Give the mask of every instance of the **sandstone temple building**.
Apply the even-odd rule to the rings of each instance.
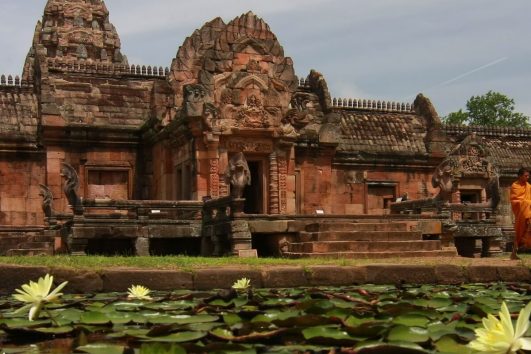
[[[185,38],[167,68],[131,64],[121,51],[119,34],[109,19],[109,13],[102,0],[49,0],[39,21],[21,74],[2,74],[0,81],[0,254],[16,254],[19,249],[32,249],[45,235],[56,237],[51,248],[82,252],[91,242],[88,234],[116,239],[132,237],[138,253],[173,247],[179,251],[197,254],[207,238],[216,241],[223,233],[216,232],[206,235],[205,204],[217,209],[235,187],[230,178],[243,172],[244,184],[235,199],[245,199],[238,217],[228,224],[233,236],[232,249],[239,248],[238,233],[260,248],[259,236],[269,233],[280,239],[301,231],[292,225],[303,223],[307,233],[310,218],[338,217],[377,221],[392,214],[391,206],[398,201],[433,200],[442,198],[445,172],[452,174],[446,200],[452,203],[487,205],[491,199],[489,183],[500,185],[495,222],[508,236],[512,222],[507,189],[521,166],[531,167],[531,129],[453,126],[443,125],[431,101],[420,93],[412,103],[401,103],[362,98],[332,98],[325,78],[316,70],[297,78],[295,66],[266,22],[250,11],[226,23],[220,17],[211,20]],[[410,225],[428,214],[419,209],[416,218],[404,215]],[[156,239],[166,239],[183,237],[179,242],[157,244]],[[143,236],[154,239],[151,246],[141,242]],[[73,235],[86,235],[78,241],[65,240]],[[224,246],[220,240],[212,249]]]

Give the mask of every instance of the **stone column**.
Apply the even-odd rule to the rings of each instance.
[[[272,152],[269,156],[269,180],[270,178],[269,185],[269,214],[279,214],[280,207],[279,206],[279,181],[277,156],[276,152]]]
[[[288,164],[286,156],[278,156],[278,179],[279,201],[279,214],[287,214],[287,182]]]
[[[209,195],[213,198],[218,198],[219,196],[219,161],[217,158],[211,158],[209,161],[209,174],[208,191]]]

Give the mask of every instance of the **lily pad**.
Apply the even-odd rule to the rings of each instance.
[[[126,347],[119,345],[110,344],[104,343],[92,343],[94,344],[89,344],[82,346],[77,347],[76,350],[86,353],[93,354],[123,354]]]
[[[409,327],[402,325],[397,325],[391,329],[388,335],[388,341],[393,341],[419,343],[427,342],[429,339],[429,334],[427,329],[419,327]]]

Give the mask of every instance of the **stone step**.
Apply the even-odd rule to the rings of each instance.
[[[408,231],[408,222],[382,222],[360,223],[337,222],[333,223],[329,222],[327,223],[316,223],[307,225],[305,229],[307,232],[340,231]]]
[[[422,240],[422,233],[419,231],[324,231],[320,232],[300,232],[298,240],[302,242],[317,241],[370,241],[374,242],[379,241],[418,241]]]
[[[437,240],[432,240],[428,241],[388,241],[382,242],[360,241],[321,241],[311,242],[291,243],[288,247],[288,251],[292,252],[313,253],[347,252],[400,252],[423,251],[432,251],[441,249],[441,243]]]
[[[317,253],[291,252],[287,252],[283,254],[284,257],[293,258],[329,258],[336,259],[340,258],[355,259],[370,259],[393,258],[423,257],[453,257],[457,256],[457,252],[454,247],[446,249],[440,250],[417,251],[407,252],[396,251],[382,252],[339,252]]]
[[[18,248],[21,249],[53,249],[54,245],[54,243],[50,242],[23,242],[25,243],[21,243]]]
[[[7,257],[8,256],[35,256],[48,255],[52,255],[55,253],[54,252],[53,248],[47,249],[31,249],[27,248],[29,249],[11,249],[6,252]]]

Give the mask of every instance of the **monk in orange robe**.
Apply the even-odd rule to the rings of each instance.
[[[525,168],[521,168],[518,172],[518,180],[511,185],[510,194],[510,199],[513,212],[515,216],[515,222],[514,226],[515,230],[515,236],[513,250],[511,255],[511,259],[518,259],[516,253],[519,247],[531,248],[531,237],[526,237],[529,221],[531,218],[531,185],[528,181],[530,174],[529,170]]]

